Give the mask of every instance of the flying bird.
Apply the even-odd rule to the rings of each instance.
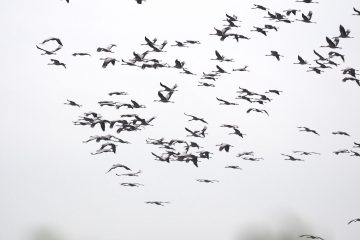
[[[132,170],[128,167],[122,164],[113,164],[112,167],[105,173],[108,173],[113,170],[119,168],[124,168],[126,170],[130,171]]]

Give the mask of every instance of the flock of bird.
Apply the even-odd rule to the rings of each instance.
[[[120,109],[131,109],[132,113],[125,113],[114,119],[104,118],[101,113],[93,111],[84,112],[73,124],[93,128],[98,128],[105,134],[90,136],[84,143],[95,142],[100,145],[91,155],[111,153],[116,155],[118,147],[122,144],[131,144],[118,136],[124,132],[136,132],[153,125],[157,117],[141,116],[133,111],[137,109],[146,108],[146,106],[133,99],[129,101],[119,101],[124,97],[129,97],[129,93],[122,91],[115,91],[108,93],[110,100],[98,101],[99,107],[104,108],[111,108],[116,111]],[[200,167],[203,161],[211,160],[213,154],[210,149],[206,149],[196,142],[197,139],[206,139],[208,134],[208,127],[209,121],[192,113],[184,113],[184,117],[195,126],[184,126],[185,139],[146,138],[145,143],[157,147],[149,154],[154,160],[169,164],[175,162],[189,163],[195,167]],[[302,22],[308,24],[315,24],[312,11],[306,12],[296,9],[287,9],[280,12],[272,11],[268,8],[255,3],[252,9],[262,11],[265,18],[271,21],[262,26],[254,26],[250,32],[257,32],[251,35],[235,32],[240,26],[241,22],[236,15],[226,14],[221,28],[214,27],[215,32],[209,35],[219,37],[220,41],[234,40],[238,42],[260,36],[268,36],[271,31],[275,33],[281,29],[275,23],[290,24],[297,22]],[[100,58],[103,69],[118,62],[122,65],[143,69],[153,69],[170,68],[178,70],[180,74],[199,76],[187,67],[185,61],[175,59],[173,63],[166,63],[151,55],[155,53],[167,54],[169,48],[190,48],[202,43],[196,40],[175,41],[169,45],[167,40],[160,41],[156,38],[151,39],[145,36],[145,42],[140,44],[148,48],[140,53],[133,51],[133,56],[125,60],[112,57]],[[309,67],[306,71],[320,74],[331,68],[340,68],[344,76],[342,82],[354,82],[360,87],[357,69],[350,67],[341,68],[340,66],[345,62],[345,56],[339,50],[341,41],[352,38],[351,31],[340,25],[338,36],[325,37],[326,44],[318,48],[331,48],[328,52],[320,55],[319,50],[312,50],[316,57],[311,63],[299,55],[297,56],[298,62],[292,63]],[[265,92],[258,92],[241,87],[235,92],[238,96],[234,99],[224,99],[220,97],[215,97],[219,104],[227,106],[238,105],[240,100],[247,102],[256,106],[264,106],[272,101],[276,97],[281,96],[282,90],[270,89]],[[198,82],[198,87],[216,87],[216,81],[225,74],[232,74],[236,72],[249,72],[249,66],[233,67],[227,71],[221,64],[225,62],[234,63],[234,59],[222,55],[219,50],[214,50],[214,57],[209,61],[216,61],[214,70],[207,73],[203,72]],[[42,41],[36,47],[43,55],[52,56],[48,65],[54,65],[67,68],[65,63],[52,57],[63,48],[63,42],[58,38],[52,37]],[[171,97],[178,91],[178,85],[168,86],[160,81],[160,88],[154,101],[160,104],[169,103],[175,103]],[[112,165],[106,173],[112,173],[123,178],[140,177],[142,170],[134,170],[123,164],[117,163]],[[295,150],[290,153],[281,153],[285,160],[292,161],[305,161],[304,157],[322,154],[317,152]],[[248,135],[236,125],[223,123],[220,127],[229,134],[243,139]],[[346,154],[350,156],[359,157],[360,142],[354,142],[352,146],[334,151],[334,155]],[[253,150],[237,153],[236,157],[246,161],[261,161],[265,158],[256,156]],[[267,117],[271,114],[264,108],[253,107],[246,109],[247,114],[260,114]],[[116,44],[96,48],[97,53],[113,54],[117,46]],[[297,126],[298,131],[320,137],[319,131],[305,126]],[[218,151],[229,152],[234,146],[229,143],[218,143]],[[276,50],[271,50],[269,54],[263,55],[273,57],[278,61],[285,57]],[[145,184],[134,182],[122,182],[121,186],[139,188]],[[220,180],[199,178],[195,181],[202,183],[218,183]],[[144,203],[162,206],[170,203],[169,201],[148,201]],[[72,57],[91,57],[91,54],[84,52],[74,52]],[[352,137],[349,133],[342,131],[335,131],[330,134],[339,136]],[[72,100],[68,100],[64,104],[75,107],[82,108],[83,106]],[[242,170],[239,165],[224,165],[225,169]],[[323,238],[312,235],[300,235],[304,238],[324,240]],[[297,1],[308,4],[319,4],[311,0],[301,0]],[[360,11],[353,7],[353,15],[360,16]],[[360,218],[349,221],[348,224],[360,222]],[[48,43],[55,43],[55,47],[50,49]],[[139,5],[143,0],[135,0]]]

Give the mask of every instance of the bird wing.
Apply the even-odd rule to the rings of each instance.
[[[219,71],[224,72],[225,72],[220,66],[216,65],[216,67]]]
[[[194,132],[189,129],[185,127],[185,130],[193,135],[196,135],[195,132]]]
[[[326,40],[329,45],[329,46],[334,47],[332,46],[336,46],[334,42],[328,37],[326,37]]]
[[[158,95],[162,101],[167,101],[168,99],[164,97],[164,95],[160,92],[162,91],[158,91]]]
[[[298,58],[299,62],[304,63],[305,62],[303,58],[299,55],[298,54]]]
[[[230,103],[227,101],[216,97],[217,100],[224,103]]]
[[[342,36],[346,36],[347,34],[345,29],[341,24],[339,27],[339,30]]]
[[[360,13],[359,9],[358,11],[354,6],[353,9],[356,13],[360,14]]]
[[[215,52],[217,59],[222,59],[222,57],[218,51],[216,49]]]

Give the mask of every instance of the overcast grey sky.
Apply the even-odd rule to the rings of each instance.
[[[360,235],[360,224],[346,225],[349,220],[360,217],[360,195],[358,190],[360,159],[346,155],[336,156],[331,152],[341,149],[351,149],[354,141],[360,142],[359,113],[360,89],[354,82],[343,83],[340,69],[347,67],[360,68],[359,48],[360,28],[360,17],[353,16],[352,7],[360,8],[359,1],[319,0],[321,4],[304,4],[289,0],[264,0],[260,2],[231,0],[217,1],[182,1],[148,0],[140,6],[134,0],[70,0],[70,4],[59,0],[41,0],[35,1],[15,0],[2,3],[0,18],[1,36],[0,81],[1,132],[0,173],[0,239],[13,240],[128,240],[151,239],[164,240],[203,239],[212,240],[225,239],[299,239],[299,234],[314,234],[329,240],[343,239],[356,240]],[[91,135],[102,134],[100,129],[72,125],[82,113],[90,110],[100,112],[109,119],[115,119],[122,113],[136,112],[147,118],[157,116],[152,125],[139,132],[120,134],[122,138],[133,144],[119,146],[117,154],[89,155],[99,147],[96,143],[82,144]],[[176,40],[200,40],[202,45],[193,45],[186,49],[166,47],[167,53],[153,53],[150,55],[172,64],[176,58],[186,61],[187,68],[199,75],[191,77],[173,69],[145,70],[119,65],[101,68],[100,57],[114,56],[119,59],[131,59],[133,51],[142,52],[148,48],[142,45],[145,36],[169,41],[169,46]],[[173,162],[169,164],[155,161],[150,152],[161,152],[154,146],[144,144],[148,137],[157,138],[194,140],[215,154],[212,159],[200,161],[198,169],[191,164]],[[350,29],[354,39],[340,40],[341,51],[346,57],[345,63],[320,75],[306,72],[306,67],[294,65],[298,54],[310,61],[315,59],[314,49],[325,55],[329,51],[318,46],[326,44],[325,37],[338,35],[339,23]],[[316,25],[297,22],[291,24],[277,23],[279,31],[270,33],[268,37],[249,31],[253,26],[263,26],[267,21],[262,10],[250,10],[254,2],[279,12],[289,8],[299,9],[306,13],[312,9]],[[196,87],[202,73],[215,70],[214,53],[215,48],[226,56],[235,59],[234,63],[219,64],[227,70],[248,65],[251,72],[234,72],[217,80],[215,88]],[[214,32],[213,27],[221,28],[226,13],[236,14],[242,22],[237,32],[249,36],[251,40],[236,41],[229,39],[223,42],[209,34]],[[284,92],[264,106],[251,105],[235,99],[238,86],[262,93],[269,89],[278,89]],[[130,95],[119,99],[123,101],[136,100],[148,107],[135,111],[100,108],[96,103],[101,100],[113,100],[107,94],[112,91],[127,91]],[[67,63],[67,68],[46,65],[51,57],[42,55],[35,45],[50,37],[59,37],[65,46],[53,57]],[[187,121],[184,112],[203,117],[209,122],[207,137],[201,140],[186,138],[185,126],[194,129],[203,128],[202,124]],[[134,180],[105,173],[113,163],[123,163],[135,170],[141,169],[143,174]],[[174,104],[155,103],[160,81],[168,85],[179,84],[179,91],[173,94]],[[322,155],[306,157],[306,162],[286,162],[280,153],[288,154],[294,150],[317,151]],[[253,151],[265,160],[258,162],[247,162],[235,157],[238,152]],[[247,134],[243,139],[227,134],[232,131],[219,127],[222,123],[239,125],[241,131]],[[96,53],[96,47],[117,44],[114,54]],[[219,152],[215,145],[226,141],[235,146],[229,153]],[[247,108],[255,106],[266,109],[270,116],[255,113],[246,114]],[[214,97],[237,101],[239,106],[220,106]],[[320,136],[298,132],[297,126],[307,126],[318,131]],[[285,56],[280,62],[264,55],[275,49]],[[164,207],[147,205],[143,202],[156,200],[172,202]],[[134,188],[121,187],[120,182],[141,182],[144,187]],[[84,105],[81,109],[63,105],[67,98]],[[217,179],[221,182],[214,184],[196,183],[197,178]],[[330,133],[339,130],[348,132],[352,137],[335,136]],[[92,57],[72,57],[73,52],[89,52]],[[239,165],[243,171],[224,169],[225,165]]]

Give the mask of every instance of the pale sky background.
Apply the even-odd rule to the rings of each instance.
[[[346,155],[336,156],[331,152],[344,148],[351,149],[354,141],[360,142],[360,88],[353,82],[343,83],[340,69],[347,67],[360,68],[359,52],[360,18],[352,15],[352,7],[360,8],[359,1],[319,0],[321,4],[303,4],[288,0],[263,0],[259,2],[234,0],[214,1],[190,1],[149,0],[140,6],[132,0],[71,0],[71,4],[58,0],[15,0],[2,3],[0,18],[1,35],[0,82],[1,132],[0,175],[0,240],[139,240],[143,239],[170,240],[198,239],[217,240],[299,239],[299,234],[314,234],[329,240],[357,240],[360,235],[360,223],[346,225],[349,220],[360,217],[360,195],[358,190],[360,159]],[[136,112],[147,118],[155,116],[154,125],[140,132],[120,134],[121,138],[130,141],[131,145],[119,145],[117,154],[89,155],[99,147],[96,143],[82,144],[90,135],[102,134],[99,128],[80,127],[72,124],[82,113],[90,110],[102,113],[105,118],[116,119],[120,114]],[[186,61],[186,67],[199,76],[180,75],[176,69],[143,70],[118,64],[102,70],[100,57],[113,56],[119,59],[131,59],[133,51],[145,52],[144,36],[169,41],[169,46],[176,40],[199,40],[202,44],[183,49],[166,47],[167,53],[155,53],[150,55],[172,64],[176,58]],[[155,146],[144,144],[147,137],[157,138],[194,140],[215,154],[212,159],[200,161],[198,169],[191,164],[173,162],[169,164],[155,161],[150,151],[161,153]],[[336,69],[329,70],[320,75],[306,72],[306,67],[291,64],[297,61],[298,54],[310,61],[315,58],[314,49],[325,55],[329,51],[318,46],[326,44],[325,37],[338,35],[339,23],[350,29],[354,39],[340,40],[341,51],[346,55],[346,62]],[[279,32],[270,32],[268,37],[249,31],[253,26],[260,26],[269,21],[263,18],[265,12],[251,9],[253,2],[270,8],[272,12],[293,8],[307,12],[313,10],[315,25],[296,22],[292,24],[278,23]],[[282,95],[273,97],[274,101],[258,108],[268,109],[270,116],[244,113],[248,108],[256,106],[237,100],[239,106],[219,106],[215,96],[233,101],[239,86],[262,93],[269,89],[283,90]],[[251,72],[235,73],[218,78],[215,88],[202,88],[196,86],[202,72],[214,70],[217,63],[213,61],[215,48],[236,62],[219,64],[227,70],[248,65]],[[209,34],[214,32],[213,27],[221,27],[226,13],[235,14],[243,21],[236,31],[252,38],[238,43],[229,39],[223,42]],[[65,46],[53,57],[67,63],[67,68],[46,65],[51,57],[41,56],[35,45],[50,37],[59,37]],[[184,112],[205,118],[210,123],[206,139],[186,138],[185,126],[194,129],[201,129],[203,124],[187,121]],[[146,105],[146,109],[132,110],[101,108],[96,103],[101,100],[129,101],[131,98]],[[122,178],[105,173],[113,163],[122,163],[136,170],[141,169],[144,173],[138,178]],[[168,85],[179,84],[179,91],[173,95],[174,104],[155,103],[160,81]],[[306,162],[286,162],[280,153],[290,153],[294,150],[317,151],[322,155],[306,157]],[[258,162],[247,162],[235,157],[239,152],[252,150],[265,160]],[[244,139],[229,134],[230,130],[218,127],[223,123],[239,125],[241,131],[247,134]],[[96,53],[96,47],[117,44],[114,54]],[[219,152],[215,145],[226,141],[235,146],[229,153]],[[321,136],[298,132],[296,126],[307,126],[317,130]],[[278,50],[284,57],[280,62],[265,56],[272,50]],[[146,185],[139,188],[120,187],[120,182],[138,182]],[[112,91],[128,91],[130,96],[110,98],[107,94]],[[221,182],[214,184],[196,183],[197,178],[217,179]],[[155,200],[172,202],[164,207],[143,204]],[[84,105],[81,109],[64,105],[67,98]],[[92,57],[72,57],[73,52],[90,52]],[[350,133],[351,137],[335,136],[330,133],[340,130]],[[239,165],[243,171],[224,169],[225,165]]]

